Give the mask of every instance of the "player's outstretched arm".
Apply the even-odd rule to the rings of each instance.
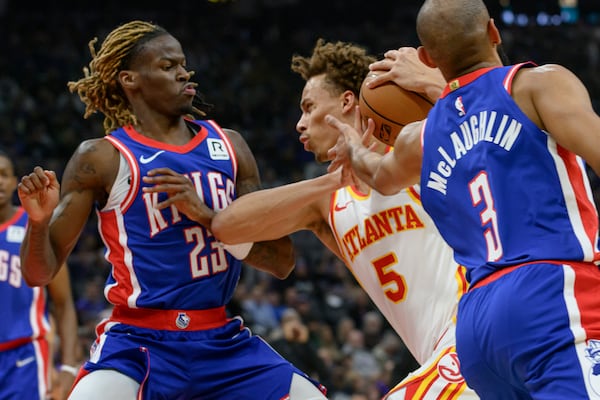
[[[295,253],[292,241],[289,236],[285,236],[273,240],[263,241],[252,239],[253,245],[249,253],[243,258],[244,262],[258,269],[268,272],[281,279],[287,277],[293,269],[295,265]],[[260,176],[255,158],[246,142],[238,132],[232,130],[226,129],[226,131],[233,144],[238,162],[238,172],[236,182],[238,198],[261,188]],[[257,225],[263,222],[257,219],[254,221]]]
[[[360,120],[356,121],[354,127],[344,123],[329,114],[326,118],[326,122],[340,132],[340,138],[334,147],[328,153],[334,158],[330,166],[330,171],[340,168],[351,168],[360,179],[379,192],[385,195],[394,194],[407,187],[419,182],[422,157],[420,142],[421,121],[407,125],[399,134],[395,142],[393,150],[383,155],[371,151],[366,147],[364,137],[372,135],[374,124],[370,119],[366,130],[362,135],[358,130],[361,125]]]
[[[338,250],[326,218],[331,193],[337,189],[346,185],[340,172],[335,173],[293,183],[274,188],[259,190],[240,197],[213,218],[211,229],[214,235],[221,241],[228,244],[235,244],[259,240],[270,240],[282,237],[301,230],[311,230],[323,243],[337,254]]]

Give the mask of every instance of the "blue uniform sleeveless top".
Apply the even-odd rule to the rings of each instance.
[[[22,277],[19,250],[24,237],[27,220],[27,215],[24,209],[19,207],[11,219],[0,225],[0,344],[22,339],[33,339],[44,336],[49,329],[48,314],[46,304],[46,294],[45,289],[39,287],[31,288],[24,281]]]
[[[237,163],[232,145],[223,130],[214,121],[193,121],[198,133],[185,145],[177,146],[155,141],[138,133],[130,125],[116,130],[106,137],[119,151],[126,160],[130,168],[129,189],[120,205],[108,210],[98,211],[100,232],[106,247],[105,257],[113,266],[105,287],[105,295],[110,303],[124,307],[183,310],[199,310],[224,306],[231,299],[240,275],[241,263],[221,247],[209,230],[189,218],[174,207],[158,210],[155,205],[168,197],[166,193],[152,194],[143,192],[142,188],[147,185],[142,180],[149,170],[161,167],[167,167],[180,174],[184,174],[192,181],[197,193],[207,206],[216,211],[224,209],[236,196],[235,186],[237,170]]]
[[[559,145],[544,131],[539,129],[520,109],[511,97],[511,85],[513,77],[521,67],[535,65],[529,62],[512,66],[481,69],[450,82],[429,114],[422,132],[423,160],[421,175],[422,203],[435,222],[441,234],[454,250],[456,262],[467,267],[467,277],[472,285],[492,272],[508,266],[541,260],[568,260],[592,262],[600,260],[598,248],[598,216],[583,160]]]

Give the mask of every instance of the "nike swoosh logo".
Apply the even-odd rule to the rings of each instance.
[[[352,201],[348,201],[344,204],[343,205],[337,204],[335,205],[334,210],[335,211],[341,211],[347,208],[348,206]]]
[[[35,357],[31,356],[24,359],[16,361],[16,367],[20,368],[28,364],[29,364],[35,360]]]
[[[139,159],[140,163],[145,164],[152,162],[155,159],[161,154],[164,153],[164,150],[161,150],[146,158],[144,155],[141,155]]]

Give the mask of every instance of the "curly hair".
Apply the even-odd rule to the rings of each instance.
[[[361,85],[369,70],[369,64],[377,60],[374,56],[368,55],[366,49],[355,44],[338,41],[339,42],[327,42],[322,38],[318,39],[310,57],[304,57],[296,54],[292,57],[291,66],[292,71],[299,73],[305,81],[317,75],[325,74],[327,83],[331,85],[331,89],[339,93],[349,89],[357,95],[359,94]]]
[[[80,98],[86,105],[84,119],[99,111],[105,115],[103,125],[106,134],[121,126],[138,123],[129,106],[129,102],[119,83],[118,76],[120,71],[129,68],[131,62],[140,52],[148,41],[163,35],[169,35],[168,31],[157,25],[147,22],[136,20],[121,25],[109,33],[97,53],[95,47],[98,38],[93,39],[88,43],[92,59],[88,67],[84,67],[84,77],[76,81],[68,82],[67,86],[72,93],[77,92]],[[207,104],[195,99],[193,110],[200,115],[206,114],[197,107]]]

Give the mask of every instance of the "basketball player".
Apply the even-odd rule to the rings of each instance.
[[[454,250],[456,261],[466,266],[471,290],[460,299],[457,330],[457,348],[464,377],[480,396],[487,399],[600,399],[600,279],[598,241],[598,214],[594,204],[583,160],[588,162],[596,174],[600,174],[600,118],[594,111],[586,88],[572,72],[559,65],[537,66],[531,63],[503,66],[496,50],[502,39],[482,0],[426,0],[420,10],[417,19],[417,31],[423,47],[418,48],[420,58],[426,65],[439,68],[448,84],[426,120],[406,126],[397,138],[393,151],[383,156],[375,156],[362,144],[359,131],[331,116],[327,120],[345,136],[331,152],[337,155],[337,166],[349,161],[357,174],[383,193],[392,194],[420,180],[423,205],[446,240]],[[367,134],[374,127],[371,120]]]
[[[22,277],[20,263],[19,248],[24,236],[27,223],[27,214],[23,208],[14,205],[12,201],[17,185],[13,162],[6,153],[0,150],[0,360],[0,399],[47,399],[51,391],[58,395],[55,400],[65,399],[74,380],[79,356],[76,313],[73,302],[67,267],[63,267],[53,280],[45,287],[28,287]],[[58,387],[51,387],[51,374],[54,367],[53,358],[53,348],[48,337],[51,329],[49,318],[50,314],[55,318],[60,357],[62,365],[58,366]],[[52,304],[49,308],[48,293]]]
[[[91,210],[96,209],[100,231],[112,269],[105,286],[105,296],[114,306],[111,316],[97,327],[98,338],[91,350],[91,357],[82,368],[70,397],[75,400],[111,399],[115,400],[195,398],[210,399],[325,399],[320,386],[284,359],[261,339],[252,335],[239,318],[227,318],[225,308],[238,282],[242,259],[283,279],[295,265],[290,237],[266,243],[224,248],[208,230],[212,216],[238,196],[260,187],[255,159],[239,132],[223,129],[212,120],[192,120],[187,117],[196,110],[192,103],[197,93],[180,43],[162,27],[142,21],[132,21],[118,27],[109,33],[97,52],[91,42],[92,60],[83,79],[69,83],[70,91],[77,92],[86,106],[85,117],[96,111],[103,112],[106,137],[82,142],[68,162],[60,188],[54,172],[37,167],[20,181],[18,193],[31,218],[21,250],[24,276],[31,285],[45,285],[56,273],[76,242]]]
[[[300,230],[311,230],[330,249],[344,261],[357,280],[402,339],[421,366],[401,382],[387,395],[386,399],[448,398],[477,398],[461,377],[454,347],[454,317],[458,300],[467,287],[462,268],[453,261],[451,249],[444,243],[432,222],[421,206],[419,187],[413,186],[393,196],[384,196],[372,190],[363,182],[345,186],[349,179],[337,173],[253,193],[238,199],[213,219],[212,228],[216,236],[227,243],[245,242],[255,235],[263,239],[279,237]],[[306,80],[300,103],[302,114],[296,126],[306,150],[313,152],[318,162],[328,161],[327,151],[337,142],[339,133],[325,123],[324,119],[328,112],[349,123],[354,121],[361,83],[374,59],[361,47],[344,42],[329,43],[320,38],[310,57],[293,56],[291,68]],[[372,144],[383,152],[386,147],[372,139]]]

